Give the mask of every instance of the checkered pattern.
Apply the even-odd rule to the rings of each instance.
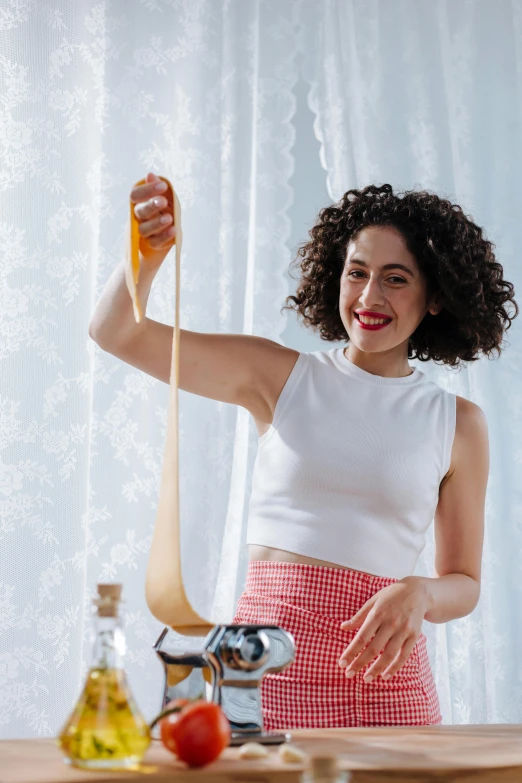
[[[320,728],[396,725],[435,725],[441,722],[438,697],[426,650],[426,637],[422,634],[407,661],[389,681],[379,678],[367,684],[362,679],[373,661],[351,679],[347,679],[338,665],[339,658],[358,630],[343,631],[339,624],[354,615],[370,597],[397,579],[372,576],[357,571],[287,562],[253,561],[249,563],[246,587],[238,602],[234,623],[275,624],[290,632],[295,639],[295,661],[282,672],[265,675],[261,684],[262,711],[265,729]]]

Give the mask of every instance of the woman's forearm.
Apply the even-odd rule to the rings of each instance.
[[[145,264],[141,265],[137,287],[138,297],[142,308],[143,318],[139,325],[135,320],[132,303],[125,279],[125,261],[122,261],[113,271],[103,289],[91,319],[89,327],[89,336],[102,347],[107,346],[114,346],[124,343],[141,331],[145,323],[145,314],[148,299],[154,278],[160,266],[149,267]]]
[[[400,580],[404,582],[410,580],[416,581],[418,585],[422,587],[425,593],[427,610],[424,616],[425,620],[434,623],[443,623],[470,614],[477,605],[480,594],[480,583],[465,574],[459,573],[452,573],[443,576],[434,578],[413,576]]]

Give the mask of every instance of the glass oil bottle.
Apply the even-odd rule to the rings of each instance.
[[[121,661],[125,642],[118,614],[118,608],[121,597],[121,584],[97,584],[98,595],[94,600],[97,610],[92,664],[87,676],[83,690],[75,707],[60,734],[57,741],[68,762],[79,767],[91,769],[125,769],[138,766],[150,743],[150,731],[132,696]]]

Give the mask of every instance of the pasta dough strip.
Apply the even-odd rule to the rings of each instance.
[[[178,401],[180,333],[179,318],[180,288],[180,261],[182,242],[181,213],[180,203],[172,185],[165,177],[160,177],[170,188],[164,193],[172,210],[177,231],[175,239],[176,253],[176,282],[175,321],[171,360],[167,429],[158,509],[146,573],[146,600],[151,613],[163,623],[184,636],[206,636],[215,625],[198,614],[191,605],[186,594],[182,576],[179,507],[179,424]],[[146,239],[140,236],[138,228],[139,224],[134,212],[134,204],[130,203],[130,227],[125,269],[127,286],[132,300],[135,319],[138,324],[142,319],[142,312],[137,292],[140,264],[139,253],[143,255],[143,263],[147,264],[147,249],[151,250]],[[144,178],[135,185],[147,184]]]

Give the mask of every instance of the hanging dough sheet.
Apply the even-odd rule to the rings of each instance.
[[[180,262],[182,242],[181,213],[180,203],[173,187],[165,177],[160,177],[169,187],[164,194],[169,203],[169,212],[173,214],[176,231],[175,242],[176,287],[175,306],[175,321],[172,347],[166,441],[165,447],[158,509],[146,573],[146,600],[152,614],[163,623],[184,636],[206,636],[215,625],[202,617],[195,611],[187,597],[183,581],[181,561],[179,482],[179,424],[178,401],[180,343],[179,308],[180,298]],[[132,301],[135,321],[141,323],[143,316],[137,292],[141,253],[143,265],[147,263],[147,254],[153,252],[147,240],[139,234],[138,221],[134,213],[134,203],[130,203],[130,228],[126,259],[126,282]],[[137,182],[136,186],[146,184],[144,179]]]

